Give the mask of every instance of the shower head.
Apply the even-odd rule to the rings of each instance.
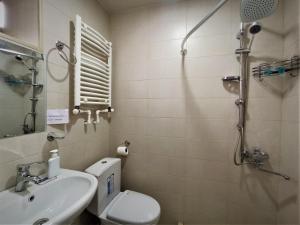
[[[255,22],[251,24],[249,28],[249,32],[253,35],[257,34],[258,33],[262,30],[262,27],[260,23],[259,22]]]
[[[23,61],[24,60],[22,56],[20,55],[16,55],[15,58],[17,61]]]
[[[250,25],[249,30],[249,31],[252,35],[252,37],[249,44],[248,48],[251,52],[251,50],[256,33],[257,34],[262,30],[262,26],[261,25],[259,22],[254,22]]]
[[[18,54],[18,55],[15,56],[15,59],[20,62],[26,67],[30,70],[35,70],[35,69],[26,63],[23,56]]]
[[[278,4],[278,0],[241,0],[241,18],[242,22],[253,22],[264,18],[273,14],[277,8]]]

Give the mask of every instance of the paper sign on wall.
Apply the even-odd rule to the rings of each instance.
[[[67,109],[49,109],[51,110],[47,110],[47,124],[65,124],[69,123],[69,110]]]

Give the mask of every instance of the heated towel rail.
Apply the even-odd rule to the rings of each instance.
[[[107,41],[100,33],[82,21],[81,17],[77,14],[75,25],[75,54],[77,61],[75,68],[75,86],[74,97],[75,109],[80,110],[81,105],[89,106],[90,105],[98,105],[107,106],[107,108],[111,108],[111,84],[112,80],[111,76],[112,72],[111,65],[112,67],[112,47],[111,42]]]

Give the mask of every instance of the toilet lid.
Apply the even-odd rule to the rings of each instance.
[[[160,207],[157,201],[151,197],[143,194],[131,191],[126,190],[120,197],[110,208],[107,213],[107,218],[114,221],[125,224],[151,224],[151,222],[157,220],[160,215]]]

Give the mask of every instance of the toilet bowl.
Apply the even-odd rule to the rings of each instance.
[[[141,225],[143,224],[148,225],[152,225],[157,224],[159,219],[160,213],[160,207],[156,200],[155,200],[149,196],[139,193],[132,191],[127,190],[127,191],[119,193],[103,212],[100,217],[104,223],[102,224],[132,224]]]
[[[85,172],[95,176],[98,180],[98,189],[91,203],[88,207],[87,210],[98,217],[101,221],[101,224],[108,225],[121,225],[125,224],[136,225],[154,225],[158,223],[160,216],[160,205],[155,199],[147,195],[129,190],[122,192],[120,191],[121,171],[121,160],[116,158],[105,158],[86,169]]]

